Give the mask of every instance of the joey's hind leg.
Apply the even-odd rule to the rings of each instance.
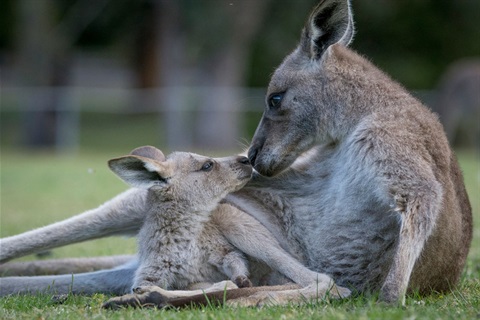
[[[132,289],[140,287],[148,287],[161,286],[168,289],[172,282],[169,278],[169,273],[168,269],[164,268],[160,268],[160,267],[154,264],[142,264],[137,270],[134,281]]]

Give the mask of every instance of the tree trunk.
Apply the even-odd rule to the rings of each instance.
[[[229,21],[233,21],[233,32],[224,42],[223,49],[215,54],[202,73],[203,77],[199,82],[205,85],[203,97],[196,123],[197,131],[195,145],[203,148],[216,149],[237,149],[242,139],[243,118],[242,111],[242,94],[238,89],[245,86],[246,76],[246,65],[250,51],[251,44],[260,26],[269,1],[249,1],[234,2],[231,6],[225,8],[224,14],[228,17]]]
[[[191,147],[191,136],[188,132],[188,114],[185,109],[187,102],[183,91],[187,70],[185,67],[185,37],[181,27],[181,13],[180,2],[167,0],[158,0],[154,2],[158,18],[157,33],[155,38],[157,57],[156,72],[161,89],[157,91],[156,100],[159,108],[163,111],[161,114],[161,121],[162,125],[161,132],[165,137],[165,141],[168,148],[173,149],[181,149]]]
[[[53,5],[51,0],[34,1],[24,0],[18,0],[19,33],[17,46],[18,50],[17,73],[19,77],[18,81],[19,85],[36,90],[31,90],[22,97],[22,102],[24,133],[24,143],[29,147],[38,147],[53,146],[55,139],[55,128],[56,114],[52,107],[52,97],[49,91],[43,90],[49,86],[51,81],[53,47],[51,33],[52,27]]]

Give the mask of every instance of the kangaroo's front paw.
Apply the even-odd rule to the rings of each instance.
[[[308,297],[313,297],[322,298],[327,297],[336,299],[341,298],[345,298],[351,295],[351,291],[347,288],[336,285],[333,279],[327,275],[319,273],[314,274],[314,281],[310,282],[308,285],[300,290]]]
[[[394,305],[397,304],[401,306],[405,306],[405,294],[402,294],[397,291],[399,290],[396,290],[392,289],[387,286],[385,286],[381,289],[380,294],[380,301],[381,301],[390,305]]]
[[[118,309],[122,307],[131,307],[138,308],[149,307],[164,308],[169,306],[166,297],[161,293],[163,289],[153,286],[148,287],[138,287],[134,289],[134,293],[112,298],[105,302],[101,307],[108,309]]]
[[[347,288],[339,286],[335,284],[330,288],[330,289],[328,292],[329,296],[333,298],[338,298],[340,299],[349,297],[351,294],[351,290]]]

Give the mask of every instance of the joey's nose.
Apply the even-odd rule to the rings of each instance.
[[[239,163],[246,165],[250,165],[250,162],[248,158],[246,157],[240,156],[242,157],[238,157],[238,159],[237,159]]]

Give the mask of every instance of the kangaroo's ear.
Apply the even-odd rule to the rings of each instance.
[[[123,157],[112,159],[108,161],[109,168],[118,176],[132,187],[147,189],[155,185],[162,186],[167,186],[169,177],[171,177],[172,169],[168,162],[161,162],[145,157],[133,155],[129,155]]]
[[[311,59],[319,59],[328,48],[330,46],[337,43],[347,46],[352,41],[354,32],[353,19],[350,2],[349,0],[322,0],[313,10],[303,30],[300,46],[303,52]]]
[[[158,149],[152,146],[142,146],[132,150],[130,154],[133,155],[139,156],[152,159],[158,161],[162,162],[165,161],[165,157],[161,150]]]

